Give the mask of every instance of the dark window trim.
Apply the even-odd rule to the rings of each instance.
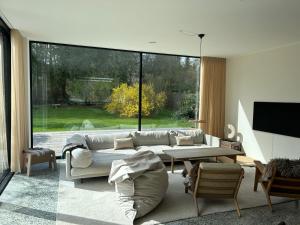
[[[30,88],[29,86],[30,92],[30,115],[31,119],[30,123],[31,127],[31,147],[33,147],[33,112],[32,107],[33,109],[32,100],[32,48],[32,44],[35,43],[46,44],[63,46],[76,47],[81,47],[93,49],[97,49],[115,51],[127,52],[134,53],[138,53],[140,58],[139,77],[139,104],[138,123],[138,131],[141,131],[142,125],[142,110],[141,112],[142,104],[142,100],[141,102],[142,94],[142,90],[143,66],[142,61],[143,63],[143,54],[151,54],[168,56],[185,57],[201,59],[199,58],[201,57],[197,56],[181,55],[173,54],[161,53],[153,52],[137,51],[121,49],[98,47],[80,45],[68,44],[51,42],[39,41],[29,40],[29,52],[30,76]]]
[[[139,91],[138,95],[139,93],[138,99],[139,97],[138,108],[139,109],[138,116],[138,131],[141,131],[142,121],[142,87],[143,81],[142,83],[143,77],[143,53],[140,52],[140,56],[139,54],[140,59],[139,76]]]
[[[172,54],[156,52],[152,52],[140,51],[130,50],[122,49],[112,48],[98,47],[82,45],[68,44],[52,42],[41,41],[29,40],[29,43],[33,43],[50,44],[63,46],[76,47],[81,47],[95,49],[109,50],[116,51],[128,52],[135,53],[152,54],[161,55],[172,56],[185,57],[198,58],[198,59],[201,57],[197,56],[184,55],[176,54]]]
[[[4,64],[4,82],[5,90],[4,94],[5,100],[6,125],[7,150],[8,162],[9,168],[5,171],[3,173],[1,177],[0,178],[0,195],[4,190],[14,173],[10,173],[11,159],[11,46],[10,29],[7,25],[2,19],[0,16],[0,31],[2,35],[3,39],[3,50],[4,56],[3,60]]]

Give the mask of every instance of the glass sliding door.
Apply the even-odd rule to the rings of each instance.
[[[1,33],[0,34],[0,179],[2,175],[4,171],[5,171],[9,168],[8,159],[7,143],[6,128],[6,110],[5,105],[6,107],[5,98],[5,87],[4,66],[4,50],[3,37]]]
[[[56,151],[57,155],[61,155],[61,149],[65,144],[66,138],[75,133],[90,134],[95,134],[101,132],[108,134],[122,129],[129,130],[137,130],[138,126],[138,100],[139,66],[140,64],[139,53],[86,47],[44,43],[34,42],[30,42],[31,58],[32,127],[33,131],[33,147],[48,147]]]
[[[190,57],[156,54],[143,53],[143,63],[142,75],[143,79],[142,122],[142,129],[155,129],[178,128],[190,128],[195,126],[196,106],[197,93],[196,89],[197,81],[197,76],[199,76],[199,59]]]

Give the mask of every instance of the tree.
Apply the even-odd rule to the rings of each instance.
[[[138,100],[139,86],[137,82],[131,86],[127,85],[126,83],[122,83],[121,85],[113,89],[111,97],[111,102],[106,105],[105,107],[108,112],[119,114],[120,116],[127,117],[137,117],[139,110],[138,106],[139,98]],[[152,84],[144,84],[142,90],[142,115],[149,116],[153,113],[160,110],[165,104],[166,100],[166,94],[163,92],[155,93]]]

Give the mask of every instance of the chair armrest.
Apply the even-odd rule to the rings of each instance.
[[[254,163],[256,167],[260,172],[262,175],[263,173],[265,168],[265,164],[262,164],[260,161],[254,160]]]
[[[65,162],[66,166],[66,178],[70,179],[72,178],[71,175],[71,154],[68,150],[66,153],[66,158]]]
[[[220,145],[220,139],[221,138],[217,137],[207,134],[205,134],[204,137],[204,143],[210,146],[215,147],[219,147]]]

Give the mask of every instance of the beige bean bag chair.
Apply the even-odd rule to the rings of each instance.
[[[162,200],[167,190],[168,184],[168,176],[166,168],[160,158],[151,151],[145,151],[141,152],[138,152],[126,159],[113,161],[108,183],[115,183],[116,192],[119,193],[120,204],[126,215],[131,221],[145,215],[155,208]]]

